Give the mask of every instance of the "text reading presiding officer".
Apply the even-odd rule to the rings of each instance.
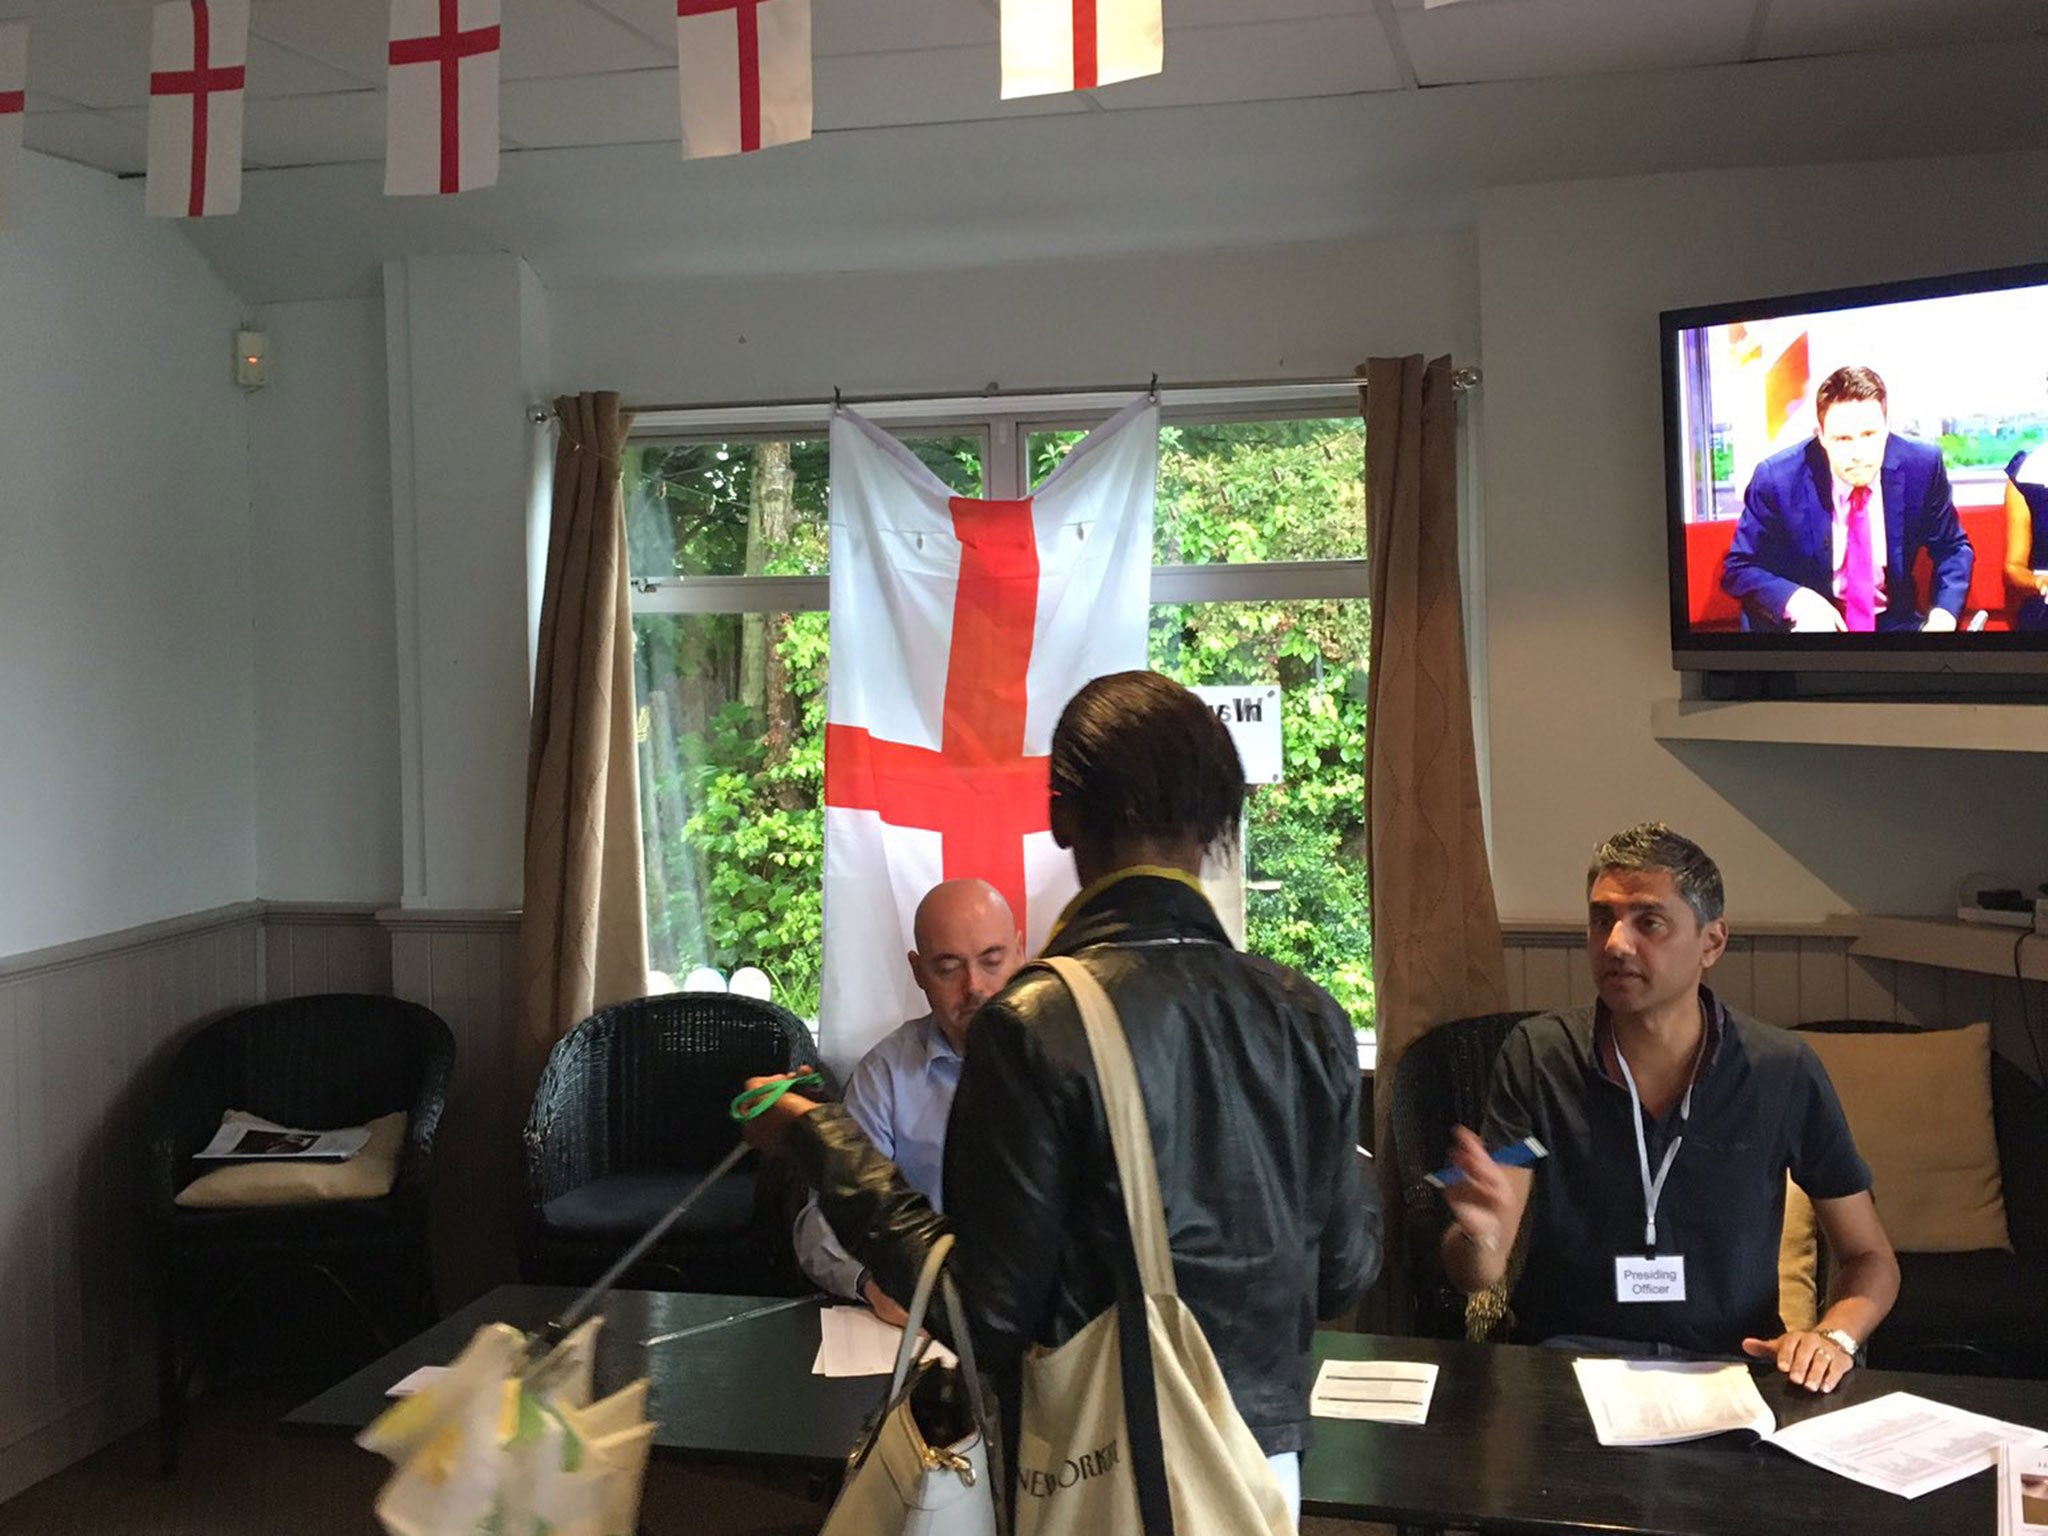
[[[1530,1221],[1525,1266],[1511,1296],[1521,1338],[1615,1353],[1747,1354],[1773,1359],[1798,1385],[1831,1391],[1897,1298],[1899,1268],[1870,1196],[1870,1179],[1823,1066],[1797,1036],[1725,1008],[1702,982],[1727,945],[1721,873],[1698,845],[1654,822],[1622,832],[1598,849],[1588,874],[1588,950],[1598,1006],[1525,1019],[1503,1044],[1490,1091],[1483,1141],[1460,1127],[1450,1159],[1467,1177],[1444,1191],[1455,1218],[1442,1246],[1445,1271],[1467,1293],[1498,1283],[1526,1208]],[[1810,1197],[1834,1261],[1830,1302],[1814,1331],[1786,1331],[1778,1312],[1778,1261],[1787,1171]],[[1484,1152],[1533,1134],[1552,1154],[1531,1168],[1502,1168]]]

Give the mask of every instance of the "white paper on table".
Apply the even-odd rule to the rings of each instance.
[[[1439,1367],[1432,1363],[1331,1359],[1322,1363],[1312,1390],[1310,1405],[1311,1416],[1413,1425],[1425,1424]]]
[[[1838,1475],[1908,1499],[1916,1498],[1992,1466],[2000,1444],[2020,1448],[2048,1445],[2048,1432],[1972,1413],[1904,1392],[1896,1392],[1859,1404],[1809,1418],[1768,1437],[1784,1450]]]
[[[2002,1444],[1997,1449],[1998,1536],[2048,1536],[2048,1451]]]
[[[891,1374],[902,1338],[902,1329],[880,1320],[868,1308],[856,1306],[835,1306],[821,1310],[821,1343],[812,1366],[812,1374],[828,1377],[852,1377]],[[948,1364],[957,1363],[954,1354],[936,1339],[927,1345],[928,1356]]]
[[[394,1398],[410,1396],[436,1381],[446,1374],[448,1366],[429,1365],[418,1368],[386,1389],[386,1396]]]
[[[1748,1430],[1768,1438],[1776,1424],[1746,1365],[1738,1363],[1580,1358],[1572,1364],[1599,1443],[1610,1446],[1669,1444],[1735,1430]]]

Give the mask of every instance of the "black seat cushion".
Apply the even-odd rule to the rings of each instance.
[[[701,1179],[702,1174],[663,1170],[644,1170],[604,1175],[545,1202],[542,1211],[544,1224],[554,1231],[582,1236],[619,1236],[633,1239],[650,1228]],[[756,1172],[745,1169],[728,1173],[700,1196],[671,1231],[694,1234],[743,1233],[750,1227],[755,1213]]]
[[[1949,1350],[1985,1355],[1998,1371],[2033,1375],[2044,1368],[2043,1318],[2048,1316],[2048,1267],[2007,1250],[1993,1249],[1952,1253],[1900,1253],[1901,1287],[1898,1303],[1872,1340],[1872,1363],[1903,1369],[1959,1369],[1959,1363],[1940,1359]]]

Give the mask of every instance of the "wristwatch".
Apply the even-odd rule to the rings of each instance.
[[[1841,1350],[1853,1360],[1857,1357],[1860,1347],[1857,1340],[1844,1330],[1837,1328],[1819,1329],[1820,1336],[1828,1340]]]

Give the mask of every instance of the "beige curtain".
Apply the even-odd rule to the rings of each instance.
[[[532,1087],[555,1040],[596,1008],[644,993],[646,961],[644,877],[639,829],[632,640],[619,464],[630,423],[615,393],[587,393],[555,401],[559,426],[551,521],[530,730],[521,953],[524,1011],[521,1044],[522,1087]]]
[[[1373,359],[1364,366],[1371,616],[1368,722],[1368,861],[1377,1007],[1376,1144],[1391,1241],[1401,1232],[1400,1178],[1387,1129],[1394,1072],[1407,1045],[1441,1021],[1500,1010],[1506,1005],[1500,928],[1484,842],[1462,620],[1458,551],[1455,406],[1449,357]]]

